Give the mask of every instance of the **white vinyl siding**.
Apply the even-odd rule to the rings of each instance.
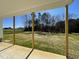
[[[0,38],[3,38],[3,24],[2,26],[3,22],[0,18]]]

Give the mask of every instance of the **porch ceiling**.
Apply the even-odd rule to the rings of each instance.
[[[66,4],[66,0],[0,0],[0,18],[8,17],[12,16],[21,15],[27,13],[33,12],[40,11],[44,10],[58,7],[63,6],[67,5]],[[68,4],[72,3],[72,0],[68,0]]]

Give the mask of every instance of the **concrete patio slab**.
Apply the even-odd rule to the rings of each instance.
[[[15,45],[7,49],[0,52],[0,59],[25,59],[28,55],[32,49],[31,48],[27,48],[22,46]],[[28,59],[66,59],[66,57],[61,55],[56,54],[47,52],[34,49],[32,53],[30,55]],[[0,43],[0,46],[3,46],[2,48],[6,46],[4,45],[8,46],[9,44],[8,45],[5,43]],[[10,43],[10,45],[11,45],[11,44]],[[1,47],[0,48],[1,50]]]
[[[16,45],[13,46],[7,49],[0,52],[0,59],[25,59],[28,54],[29,54],[32,49],[20,46]],[[5,42],[4,44],[0,44],[1,45],[5,47]],[[3,48],[3,47],[2,46],[2,48]]]
[[[0,43],[0,51],[1,51],[11,46],[12,46],[12,44],[1,42]]]
[[[66,59],[66,57],[61,55],[56,54],[43,51],[38,50],[34,50],[31,55],[30,55],[28,59]]]

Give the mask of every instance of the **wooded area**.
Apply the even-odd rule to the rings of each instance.
[[[57,15],[53,16],[48,13],[42,13],[44,14],[39,13],[36,15],[35,22],[35,31],[49,32],[53,33],[51,32],[58,33],[64,33],[65,31],[65,16],[63,15]],[[75,32],[73,33],[79,33],[79,18],[75,19],[73,18],[76,17],[74,14],[70,14],[69,17],[69,33]],[[25,20],[24,27],[24,31],[32,31],[32,24],[31,15],[25,15]]]

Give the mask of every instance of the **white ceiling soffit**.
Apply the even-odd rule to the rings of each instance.
[[[62,6],[65,6],[66,4],[66,0],[0,0],[0,18],[9,17],[13,16],[20,15],[32,12],[40,11],[54,8]],[[68,0],[68,4],[72,3],[72,0]]]

